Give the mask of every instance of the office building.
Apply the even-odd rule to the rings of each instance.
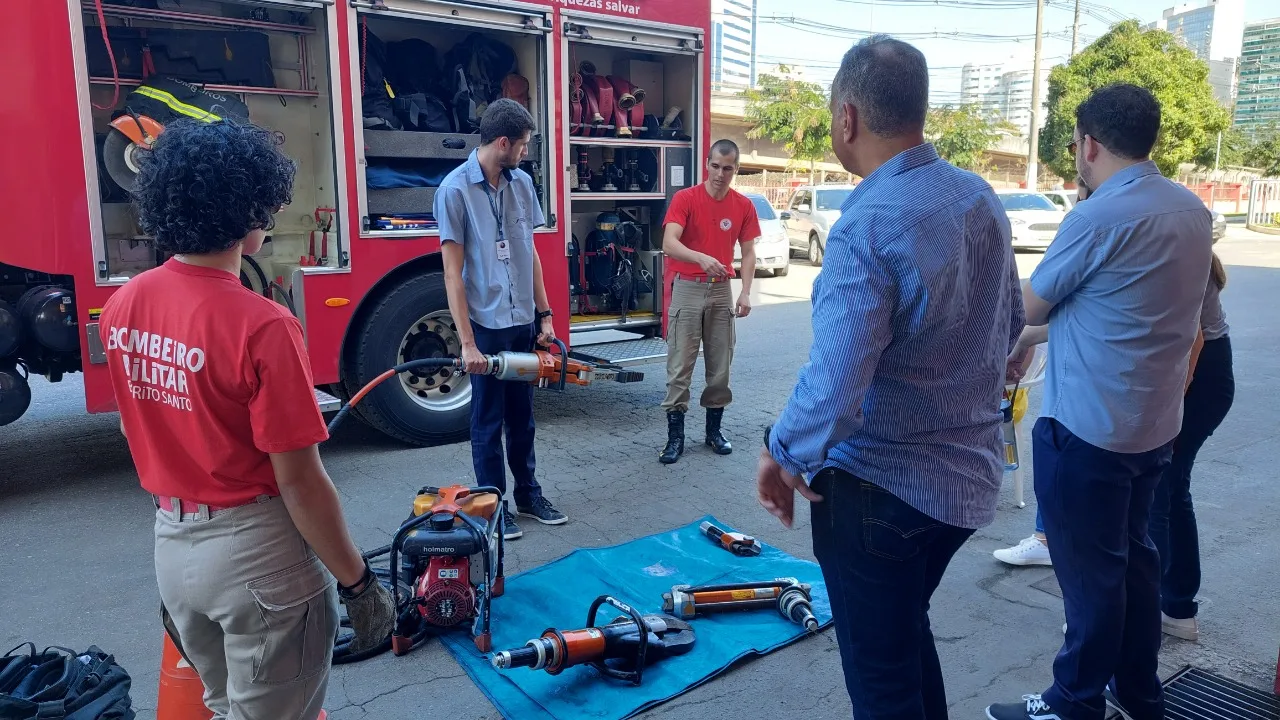
[[[1280,127],[1280,17],[1246,24],[1243,36],[1242,51],[1239,63],[1239,87],[1234,117],[1234,125],[1250,135],[1262,128],[1274,123]]]
[[[1033,73],[1031,61],[1014,57],[1004,62],[985,64],[968,64],[962,67],[961,84],[961,104],[978,104],[994,115],[1010,123],[1018,134],[1025,136],[1029,135],[1032,121],[1032,83]],[[1051,68],[1042,68],[1040,82],[1041,124],[1047,119],[1048,78]]]
[[[963,66],[961,77],[961,103],[966,104],[978,103],[983,101],[987,93],[994,89],[1006,71],[1006,62],[987,64],[967,64]]]
[[[729,91],[745,89],[755,86],[757,72],[756,61],[757,0],[713,0],[712,13],[712,89]]]
[[[1161,29],[1171,33],[1210,66],[1210,83],[1218,100],[1229,108],[1234,102],[1237,90],[1237,64],[1240,58],[1245,22],[1245,0],[1197,0],[1175,6],[1164,11],[1160,20],[1148,25],[1146,29]]]

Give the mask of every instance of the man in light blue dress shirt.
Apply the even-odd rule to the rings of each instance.
[[[989,720],[1104,720],[1107,693],[1134,720],[1164,720],[1158,661],[1161,632],[1159,555],[1147,532],[1154,493],[1180,430],[1189,363],[1199,337],[1199,317],[1211,266],[1212,218],[1204,203],[1186,188],[1164,178],[1149,157],[1160,130],[1161,108],[1150,90],[1119,83],[1099,89],[1078,107],[1071,145],[1080,177],[1094,189],[1088,200],[1072,210],[1023,291],[1029,326],[1048,326],[1048,361],[1042,413],[1032,432],[1035,489],[1066,611],[1067,634],[1054,664],[1054,684],[1041,695],[1026,695],[1023,702],[989,706]]]
[[[976,529],[993,521],[1003,469],[999,413],[1008,356],[1023,327],[1023,306],[1007,216],[989,183],[940,159],[922,135],[928,106],[928,69],[922,53],[905,43],[880,36],[861,41],[846,54],[832,87],[833,149],[845,168],[864,178],[845,203],[828,240],[824,264],[813,291],[813,346],[788,404],[768,433],[758,472],[759,501],[790,527],[796,490],[810,500],[814,549],[830,598],[848,691],[857,720],[942,720],[948,715],[943,678],[928,618],[929,602],[955,552]]]
[[[536,126],[528,110],[514,100],[500,99],[487,106],[480,125],[481,146],[443,180],[435,196],[434,213],[438,223],[449,308],[462,343],[462,358],[469,372],[477,372],[484,367],[483,356],[505,351],[528,352],[554,338],[552,315],[532,231],[546,222],[531,177],[519,167]],[[535,478],[533,385],[525,382],[503,381],[484,375],[470,376],[472,417],[470,435],[477,484],[507,490],[502,441],[505,427],[507,459],[515,481],[513,496],[518,514],[551,526],[566,523],[567,517],[550,504]],[[503,502],[507,540],[523,535]]]

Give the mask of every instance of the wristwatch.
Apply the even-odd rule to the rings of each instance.
[[[361,593],[355,591],[353,589],[359,587],[362,591],[367,588],[369,583],[377,581],[376,577],[373,572],[367,558],[364,560],[365,570],[361,578],[357,583],[350,587],[342,585],[341,582],[337,582],[337,588],[339,596],[343,599],[352,599]]]
[[[545,311],[540,311],[536,312],[536,319],[540,320],[544,319],[553,315],[553,311],[549,309]]]

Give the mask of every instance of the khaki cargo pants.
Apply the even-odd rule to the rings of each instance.
[[[204,682],[204,704],[214,713],[213,720],[315,720],[321,710],[327,688],[334,641],[340,623],[335,581],[300,535],[280,497],[261,497],[254,503],[212,514],[186,503],[182,518],[167,510],[157,509],[155,528],[155,563],[160,595],[178,646]]]
[[[701,394],[700,405],[705,408],[723,408],[731,402],[730,371],[736,339],[733,295],[731,282],[699,282],[677,278],[673,282],[666,339],[668,346],[667,369],[667,393],[661,407],[668,412],[687,412],[690,398],[690,385],[700,346],[702,347],[707,384]]]

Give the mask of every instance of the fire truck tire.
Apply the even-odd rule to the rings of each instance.
[[[352,396],[365,384],[389,368],[405,361],[422,357],[458,356],[461,352],[448,315],[448,302],[443,272],[433,271],[411,277],[394,286],[373,301],[361,324],[348,339],[342,376],[346,396]],[[355,409],[357,417],[381,433],[410,445],[425,446],[463,441],[470,435],[470,386],[467,377],[442,378],[438,376],[423,378],[407,373],[399,378],[389,378],[369,393]]]

